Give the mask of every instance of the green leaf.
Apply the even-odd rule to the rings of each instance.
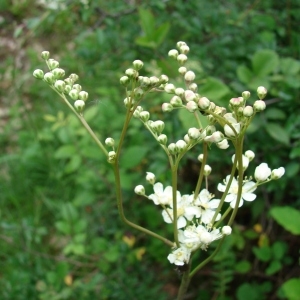
[[[260,248],[256,247],[253,247],[252,251],[258,259],[264,262],[266,262],[270,260],[272,256],[271,248],[265,246]]]
[[[94,105],[84,111],[84,117],[87,122],[91,122],[96,116],[99,112],[99,107],[98,105]]]
[[[70,224],[66,222],[63,221],[59,221],[55,223],[55,227],[62,233],[67,235],[71,234],[72,230]]]
[[[279,58],[276,52],[266,49],[264,50],[260,50],[256,52],[252,58],[252,66],[254,74],[259,77],[263,77],[266,76],[275,71],[279,64]]]
[[[184,109],[180,109],[178,112],[178,117],[182,124],[185,129],[187,130],[192,127],[198,127],[197,122],[193,114]],[[203,118],[206,125],[207,123],[207,118],[203,116]],[[206,126],[202,123],[204,127]],[[202,119],[201,116],[200,118]]]
[[[151,11],[146,9],[140,8],[139,10],[139,14],[141,26],[146,36],[151,36],[153,32],[155,29],[155,19]]]
[[[242,65],[237,68],[237,73],[238,79],[244,83],[248,83],[252,80],[253,76],[253,74],[250,69],[245,66],[246,65]]]
[[[260,296],[260,294],[257,288],[254,288],[254,286],[248,283],[243,283],[245,284],[240,285],[237,291],[236,295],[238,300],[246,300],[244,299],[251,300],[257,300],[261,299]]]
[[[121,163],[122,168],[127,168],[125,169],[132,168],[138,165],[146,155],[148,149],[142,145],[138,146],[132,146],[125,149],[123,156],[122,154]]]
[[[64,145],[60,147],[59,147],[57,151],[54,153],[54,157],[57,159],[68,158],[72,157],[76,152],[76,148],[72,145]]]
[[[251,264],[250,262],[246,260],[243,260],[239,262],[235,265],[235,270],[236,272],[244,274],[245,273],[249,272],[251,269]]]
[[[282,265],[280,261],[276,260],[273,260],[267,268],[265,272],[266,275],[272,275],[276,273],[282,269]]]
[[[296,75],[300,70],[300,63],[298,60],[291,58],[282,58],[280,61],[280,67],[282,72],[286,75]]]
[[[275,207],[271,209],[270,213],[273,218],[286,230],[296,235],[300,235],[300,212],[297,210],[291,207],[287,206],[282,206],[284,207]]]
[[[300,278],[292,278],[285,282],[281,287],[285,295],[288,299],[289,300],[297,300],[299,299],[300,291]]]
[[[73,221],[77,219],[78,219],[78,212],[75,206],[71,203],[65,203],[60,206],[61,214],[61,215],[63,219],[69,221]]]
[[[289,159],[293,159],[299,157],[300,157],[300,146],[293,148],[290,153],[289,157],[291,158]],[[299,167],[299,164],[298,165]]]
[[[200,88],[200,93],[201,95],[206,97],[210,100],[217,103],[218,104],[222,104],[220,100],[228,94],[230,93],[230,89],[222,82],[219,79],[211,77],[208,77],[205,83]]]
[[[278,260],[281,260],[284,256],[286,252],[287,248],[287,244],[283,242],[279,241],[276,241],[272,246],[273,257]]]
[[[284,120],[286,119],[286,115],[284,111],[280,109],[276,108],[268,108],[265,113],[265,115],[267,119],[278,120]]]
[[[289,146],[289,135],[288,133],[283,127],[276,123],[270,122],[268,122],[265,128],[269,135],[275,140],[287,146]]]
[[[81,165],[82,160],[80,155],[75,154],[75,155],[72,156],[71,159],[67,164],[64,169],[65,173],[68,174],[73,172],[79,169]]]
[[[153,39],[156,43],[156,47],[160,45],[165,39],[167,34],[169,31],[170,27],[170,23],[166,22],[156,29],[153,36]]]

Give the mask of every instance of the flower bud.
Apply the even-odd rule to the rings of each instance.
[[[77,90],[79,93],[82,89],[82,86],[78,84],[74,84],[72,87],[72,88]]]
[[[186,71],[187,73],[187,68],[185,67],[180,67],[178,70],[178,71],[181,75],[185,75]]]
[[[173,94],[175,91],[175,86],[172,84],[167,84],[164,89],[167,93]]]
[[[106,138],[105,143],[106,145],[110,147],[114,147],[114,144],[115,142],[113,138],[109,137],[110,138]]]
[[[182,106],[182,102],[181,98],[177,96],[173,96],[170,101],[170,104],[174,107],[178,107]]]
[[[253,115],[254,111],[252,106],[246,106],[243,110],[243,116],[247,117],[251,117]]]
[[[254,176],[256,180],[257,181],[259,182],[267,180],[268,178],[271,174],[271,170],[266,163],[261,163],[260,165],[256,167]]]
[[[59,79],[64,77],[65,75],[65,71],[63,69],[59,68],[56,68],[52,70],[52,72],[57,80],[58,79]]]
[[[163,131],[165,125],[163,121],[159,120],[155,121],[150,124],[151,129],[156,133],[159,134]]]
[[[182,88],[177,88],[175,89],[175,93],[177,96],[181,96],[180,97],[184,95],[185,90]]]
[[[141,88],[135,88],[134,90],[134,94],[136,99],[140,99],[144,94],[144,90]]]
[[[62,93],[66,91],[65,90],[66,85],[65,81],[61,80],[57,80],[54,85],[54,87],[55,87],[57,91]]]
[[[159,83],[159,78],[155,76],[152,76],[148,79],[150,79],[150,84],[153,86],[155,86],[159,84],[160,82]]]
[[[224,139],[220,142],[216,143],[216,146],[220,149],[227,149],[229,147],[229,143],[228,143],[227,139]]]
[[[262,100],[257,100],[256,102],[255,100],[253,107],[255,110],[255,111],[259,112],[264,110],[266,107],[266,105],[264,101]]]
[[[80,100],[86,101],[88,98],[88,93],[85,91],[80,91],[78,97]]]
[[[249,165],[249,161],[248,157],[247,157],[244,155],[242,155],[242,160],[243,170],[245,171]],[[235,157],[235,153],[232,157],[232,162],[234,162]],[[237,167],[239,170],[239,165],[237,162]]]
[[[178,52],[176,49],[173,49],[168,52],[168,56],[176,59],[179,53]]]
[[[53,59],[49,59],[48,62],[48,66],[50,70],[52,70],[59,67],[59,62]]]
[[[138,195],[144,196],[145,194],[145,188],[141,185],[139,185],[135,187],[134,192]]]
[[[184,76],[185,81],[191,82],[192,81],[195,79],[195,73],[192,71],[187,71]]]
[[[177,48],[180,49],[180,47],[185,46],[183,45],[188,45],[183,41],[178,41],[176,44]]]
[[[253,151],[249,150],[248,149],[245,153],[245,156],[250,160],[248,161],[252,161],[254,159],[255,155],[255,153]]]
[[[185,141],[183,140],[179,140],[176,142],[176,146],[179,152],[182,152],[185,148],[186,150],[187,145]]]
[[[120,78],[120,82],[123,86],[127,86],[129,84],[130,80],[128,76],[123,76]]]
[[[69,93],[72,89],[73,88],[69,85],[66,85],[64,91],[64,93],[69,94]]]
[[[142,110],[144,109],[140,106],[137,106],[133,114],[134,117],[136,118],[140,118],[140,112],[144,111]]]
[[[147,111],[144,111],[140,112],[140,119],[144,122],[148,121],[150,117],[150,113]]]
[[[147,182],[148,182],[153,185],[155,183],[156,179],[155,174],[154,174],[150,172],[146,172],[146,178]]]
[[[114,163],[116,156],[116,152],[115,151],[112,151],[108,152],[108,162],[110,163]]]
[[[69,96],[74,100],[77,100],[79,95],[79,93],[77,89],[73,89],[69,92]]]
[[[75,108],[78,112],[82,112],[84,108],[85,104],[86,103],[82,100],[77,100],[74,102],[74,106]]]
[[[165,112],[171,112],[173,110],[173,106],[169,103],[163,103],[162,106],[162,111]]]
[[[184,141],[188,144],[192,143],[191,142],[191,139],[188,134],[185,134],[184,137]]]
[[[143,63],[141,60],[135,60],[134,62],[133,60],[133,65],[134,69],[138,71],[139,70],[143,67],[144,64]]]
[[[209,165],[205,165],[204,168],[204,174],[205,176],[209,176],[212,170],[212,169]]]
[[[189,52],[189,48],[186,44],[181,46],[180,45],[180,49],[179,47],[181,53],[186,54]]]
[[[189,85],[189,89],[194,92],[197,92],[198,88],[197,84],[195,83],[193,83]]]
[[[192,113],[196,111],[197,109],[198,111],[198,105],[193,101],[189,101],[186,105],[186,109],[190,112]]]
[[[200,133],[199,129],[195,128],[189,128],[188,132],[188,136],[192,139],[195,140],[199,138],[200,137]]]
[[[172,154],[176,154],[177,150],[175,143],[172,143],[168,145],[168,149],[171,155]]]
[[[199,154],[197,159],[201,162],[203,161],[204,155],[203,154]]]
[[[240,130],[241,124],[239,123],[234,123],[230,125],[235,129],[235,133],[232,129],[228,124],[225,124],[224,129],[224,133],[225,131],[226,136],[230,137],[234,137],[238,136],[239,132],[240,134]]]
[[[134,100],[130,97],[126,97],[124,100],[124,104],[126,108],[131,108],[133,106],[134,102]]]
[[[225,235],[230,235],[232,231],[232,228],[229,226],[223,226],[222,229],[222,234]]]
[[[42,59],[47,60],[48,60],[50,56],[50,52],[48,51],[43,51],[41,54]]]
[[[264,99],[267,93],[267,89],[265,87],[261,86],[257,88],[257,94],[260,100]]]
[[[187,60],[187,56],[184,54],[180,54],[177,56],[177,60],[180,64],[184,64]]]
[[[126,70],[125,73],[129,78],[137,78],[139,74],[135,69],[131,68],[130,68]]]
[[[54,73],[48,72],[44,75],[44,80],[49,84],[53,84],[55,81],[55,76],[52,74]]]
[[[168,76],[167,76],[163,74],[159,77],[159,82],[162,84],[166,84],[169,80]]]
[[[74,84],[79,78],[79,76],[77,74],[73,73],[71,74],[70,74],[69,78],[71,79]]]
[[[44,77],[44,72],[40,69],[36,69],[35,71],[34,69],[33,76],[38,79],[43,79]]]
[[[280,168],[272,170],[271,177],[271,179],[275,180],[279,179],[284,175],[285,171],[286,170],[282,167],[280,167]]]
[[[167,141],[167,136],[164,134],[160,134],[157,139],[158,142],[163,145],[166,145]]]
[[[185,100],[188,102],[191,101],[195,101],[197,97],[196,98],[196,94],[192,91],[190,90],[186,90],[184,93]]]
[[[210,106],[210,101],[205,97],[201,97],[198,101],[198,105],[200,109],[205,110],[209,108]]]
[[[249,95],[251,95],[249,91],[244,91],[242,94],[243,99],[246,100],[251,96]]]
[[[239,98],[231,98],[229,102],[233,107],[238,107],[242,105],[244,100],[242,97],[237,97]]]

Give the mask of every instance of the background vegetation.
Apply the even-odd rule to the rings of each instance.
[[[80,74],[80,83],[90,95],[90,102],[86,115],[93,128],[103,137],[111,136],[117,139],[123,120],[123,91],[119,84],[121,73],[136,59],[144,60],[147,74],[165,73],[177,80],[176,67],[166,54],[181,39],[191,47],[190,66],[197,74],[201,94],[218,103],[225,103],[245,90],[251,91],[254,102],[256,86],[263,85],[269,90],[266,112],[256,119],[246,142],[246,148],[255,151],[256,157],[253,166],[265,161],[273,168],[284,166],[287,172],[282,179],[261,189],[257,200],[241,209],[237,218],[232,236],[228,237],[222,252],[193,279],[188,299],[299,299],[300,176],[299,171],[300,143],[300,33],[300,6],[298,0],[212,1],[157,1],[36,1],[30,0],[14,1],[2,0],[0,4],[0,24],[1,38],[0,63],[0,298],[17,300],[30,299],[173,299],[178,285],[178,274],[166,259],[168,248],[123,225],[119,220],[115,201],[112,175],[106,162],[88,136],[48,87],[32,77],[33,69],[45,67],[39,55],[42,50],[49,50],[67,72]],[[155,172],[161,181],[167,181],[167,163],[163,156],[157,156],[156,145],[138,122],[133,122],[122,164],[126,210],[131,219],[156,231],[166,230],[158,210],[149,203],[141,200],[133,193],[134,186],[142,182],[146,170]],[[180,174],[182,191],[189,192],[197,176],[197,148],[183,163]],[[230,158],[222,157],[217,153],[211,159],[215,178],[211,178],[211,187],[225,177]],[[175,137],[182,136],[188,123],[184,115],[179,115],[181,122],[173,122],[167,135]],[[160,109],[163,99],[148,99],[153,114],[163,119]],[[199,260],[207,254],[200,253]]]

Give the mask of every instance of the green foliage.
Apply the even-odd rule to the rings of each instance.
[[[266,114],[254,124],[246,145],[254,151],[264,145],[254,162],[259,164],[263,156],[274,167],[281,163],[286,169],[286,177],[276,187],[272,185],[259,196],[253,208],[245,207],[245,212],[237,222],[240,227],[233,237],[233,246],[228,250],[235,255],[228,260],[216,262],[214,280],[208,283],[207,274],[199,274],[199,284],[205,281],[204,286],[195,285],[191,293],[211,299],[211,290],[202,291],[209,286],[238,299],[268,299],[279,287],[274,283],[283,282],[279,270],[288,275],[292,265],[298,265],[298,249],[286,246],[295,242],[299,233],[300,188],[299,184],[300,130],[299,107],[300,61],[298,25],[300,21],[300,15],[296,0],[289,1],[289,5],[279,1],[260,1],[253,5],[239,1],[175,1],[144,1],[135,6],[123,1],[91,1],[88,6],[79,1],[69,1],[66,10],[49,9],[32,1],[1,1],[0,31],[3,49],[0,53],[1,104],[0,161],[0,299],[98,299],[100,289],[102,299],[173,299],[171,292],[178,283],[162,288],[162,283],[170,282],[174,272],[167,263],[161,264],[157,259],[168,254],[159,242],[146,242],[143,236],[122,226],[118,218],[111,176],[104,160],[74,118],[64,111],[56,95],[30,79],[30,72],[42,62],[36,58],[37,49],[48,49],[59,57],[69,71],[79,73],[83,85],[90,94],[91,104],[84,114],[98,134],[115,137],[122,123],[122,96],[118,81],[120,71],[136,58],[149,62],[145,69],[160,68],[162,74],[173,68],[172,63],[160,57],[180,38],[187,41],[196,55],[190,59],[191,67],[196,71],[200,94],[221,104],[246,89],[253,92],[257,85],[265,85],[269,92]],[[150,136],[141,134],[141,126],[134,124],[130,136],[130,148],[124,153],[122,174],[123,186],[126,191],[125,206],[137,223],[146,223],[156,230],[161,230],[157,210],[133,198],[132,185],[149,169],[157,170],[163,179],[167,177],[165,160],[147,152],[154,145]],[[264,230],[273,226],[274,231],[268,237],[270,245],[258,246],[259,234],[250,229],[251,235],[240,228],[252,226],[257,223],[263,224]],[[282,298],[298,299],[299,278],[284,278],[288,279],[281,287]],[[180,122],[167,129],[171,136],[181,137],[189,126],[189,115],[180,115]],[[198,168],[198,162],[188,161],[182,170],[186,188],[193,180],[193,170]],[[136,242],[132,248],[122,241],[122,236],[135,236]],[[148,60],[153,57],[153,50],[158,61],[156,65]],[[140,261],[137,256],[144,247],[146,252]],[[247,283],[241,282],[241,273],[250,279]],[[162,99],[149,99],[159,106]],[[226,174],[225,167],[220,165],[220,174]],[[264,279],[267,274],[274,281],[272,288],[269,279]],[[221,162],[224,158],[216,155],[213,159]],[[131,165],[134,156],[135,167]]]

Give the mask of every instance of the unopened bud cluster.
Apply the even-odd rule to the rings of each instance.
[[[68,95],[74,102],[73,104],[75,108],[78,112],[82,112],[84,110],[85,104],[88,98],[88,93],[85,91],[83,91],[81,85],[76,83],[79,78],[77,74],[71,74],[69,77],[65,78],[65,71],[59,67],[59,62],[54,59],[50,58],[50,51],[42,51],[41,56],[45,61],[48,67],[49,72],[44,73],[41,69],[37,69],[33,72],[33,76],[38,79],[42,79],[47,83],[60,94]]]

